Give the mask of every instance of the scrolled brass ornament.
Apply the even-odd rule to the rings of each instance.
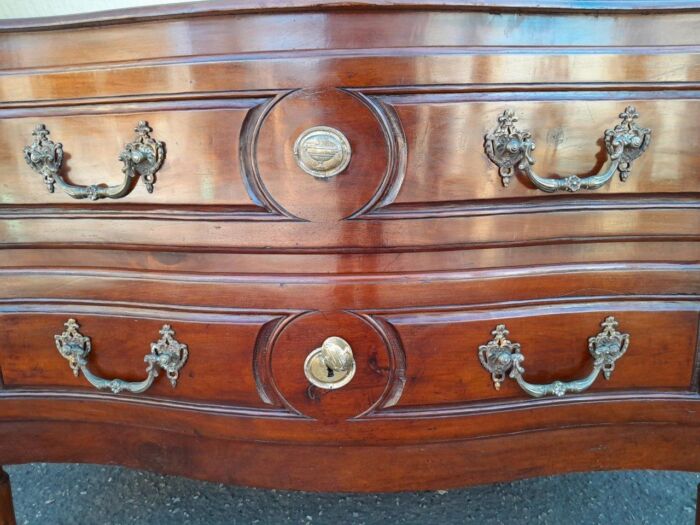
[[[594,190],[600,188],[612,178],[615,172],[619,170],[621,182],[625,182],[630,174],[632,163],[648,149],[651,141],[651,129],[639,127],[635,122],[639,115],[634,106],[628,106],[619,116],[622,120],[617,126],[604,132],[604,141],[610,162],[606,170],[596,175],[584,177],[573,175],[560,178],[547,178],[537,175],[532,167],[535,163],[532,155],[535,145],[529,131],[518,129],[515,124],[518,120],[513,110],[507,109],[498,118],[498,125],[494,130],[485,135],[484,150],[489,159],[498,166],[503,186],[508,186],[516,171],[521,171],[541,190],[547,192],[563,191],[576,192],[582,189]]]
[[[606,380],[609,380],[615,368],[615,362],[625,354],[629,345],[630,335],[617,331],[618,321],[610,315],[601,324],[603,330],[596,335],[589,338],[588,343],[589,352],[594,359],[592,372],[583,379],[565,382],[557,381],[547,384],[533,384],[525,380],[523,376],[525,370],[522,364],[525,358],[521,352],[519,343],[513,342],[508,339],[509,332],[503,324],[498,325],[492,332],[494,338],[486,344],[480,346],[478,350],[479,359],[483,367],[490,373],[495,389],[498,390],[507,376],[514,380],[529,396],[540,397],[547,395],[553,395],[560,397],[570,392],[579,393],[588,389],[602,371]]]
[[[119,379],[105,379],[95,375],[89,370],[87,360],[92,348],[90,338],[80,333],[78,324],[75,319],[68,319],[64,324],[65,330],[60,334],[54,336],[56,346],[61,356],[68,360],[71,369],[76,377],[82,372],[87,381],[99,390],[111,390],[114,394],[124,391],[135,393],[142,393],[149,389],[161,370],[165,372],[173,388],[176,386],[180,371],[189,357],[187,345],[181,343],[175,339],[175,333],[169,325],[163,325],[160,331],[160,339],[150,344],[150,353],[145,355],[144,360],[147,364],[146,369],[147,377],[143,381],[135,382],[130,382]]]
[[[85,186],[72,184],[66,181],[60,173],[64,154],[62,144],[53,142],[48,136],[50,132],[44,124],[38,124],[32,134],[34,138],[32,143],[24,148],[24,158],[31,168],[42,176],[49,192],[53,193],[56,185],[72,198],[96,200],[105,198],[116,199],[123,197],[131,192],[134,186],[134,179],[142,179],[149,193],[153,192],[156,172],[160,169],[165,158],[165,144],[152,138],[150,134],[152,130],[145,121],[139,121],[135,129],[136,135],[134,140],[126,145],[117,157],[123,164],[124,181],[119,185],[96,184]]]

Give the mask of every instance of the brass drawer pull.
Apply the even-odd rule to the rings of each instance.
[[[329,390],[336,389],[346,385],[352,380],[356,370],[356,366],[352,350],[348,342],[339,337],[329,337],[323,342],[322,346],[312,351],[307,357],[304,364],[304,371],[308,380],[317,387]]]
[[[78,331],[79,325],[74,319],[69,319],[65,324],[66,329],[59,335],[54,336],[57,349],[68,362],[76,378],[81,371],[87,380],[95,387],[100,390],[109,389],[115,394],[124,390],[134,393],[143,393],[151,386],[159,373],[159,369],[164,370],[174,389],[177,382],[180,370],[184,365],[188,357],[188,346],[180,343],[174,338],[175,333],[169,325],[163,325],[160,331],[161,337],[158,341],[151,343],[151,351],[145,357],[147,378],[139,382],[129,382],[119,379],[106,380],[95,375],[87,368],[87,357],[91,350],[91,339]]]
[[[532,167],[535,162],[532,156],[535,145],[531,138],[530,132],[518,129],[514,123],[518,120],[513,110],[507,109],[498,119],[499,124],[492,132],[485,135],[484,149],[490,160],[499,167],[499,171],[504,187],[508,185],[516,169],[523,171],[539,190],[547,192],[564,191],[575,192],[581,189],[595,190],[607,183],[618,169],[622,182],[626,181],[630,172],[632,162],[642,154],[649,147],[651,139],[651,129],[638,127],[635,121],[639,116],[634,106],[629,106],[619,115],[623,122],[604,132],[604,140],[610,160],[608,168],[602,173],[586,177],[572,175],[562,178],[545,178],[536,174]]]
[[[522,365],[525,356],[520,353],[520,344],[512,342],[506,338],[509,333],[504,324],[498,325],[492,333],[495,337],[486,344],[479,347],[478,353],[482,366],[491,373],[495,388],[499,389],[509,372],[509,377],[516,380],[518,384],[525,392],[534,397],[541,397],[547,395],[562,396],[568,392],[579,393],[585,391],[591,386],[602,370],[605,379],[609,379],[615,367],[615,361],[625,353],[629,344],[629,335],[616,330],[618,323],[613,316],[606,318],[602,324],[603,330],[595,336],[589,338],[589,351],[594,359],[593,370],[587,377],[569,382],[555,381],[549,384],[533,384],[526,381],[523,377],[525,371]]]
[[[42,176],[49,192],[53,193],[56,184],[73,198],[97,200],[105,198],[116,199],[123,197],[130,193],[134,186],[133,181],[140,176],[143,180],[149,193],[153,192],[156,172],[160,169],[165,157],[164,143],[153,139],[150,135],[151,129],[145,121],[140,121],[135,129],[136,135],[134,141],[127,144],[117,157],[123,164],[124,179],[121,185],[96,184],[87,186],[75,185],[66,181],[60,174],[63,158],[63,147],[61,143],[55,143],[48,138],[49,131],[44,124],[37,125],[33,133],[34,139],[32,144],[24,148],[25,160],[31,168]]]

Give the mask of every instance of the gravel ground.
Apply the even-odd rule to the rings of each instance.
[[[700,474],[644,471],[576,474],[535,479],[458,490],[375,495],[321,494],[242,488],[114,467],[75,465],[33,464],[6,468],[12,479],[18,524],[169,524],[260,524],[357,525],[432,524],[517,524],[694,525],[696,485],[700,482]]]

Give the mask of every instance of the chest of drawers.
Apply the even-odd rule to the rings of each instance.
[[[36,21],[8,20],[0,29],[0,464],[40,461],[113,463],[200,478],[255,486],[309,490],[376,491],[443,488],[572,471],[638,468],[700,470],[698,385],[700,126],[700,11],[689,2],[540,2],[500,1],[288,2],[282,5],[248,0],[140,9]]]

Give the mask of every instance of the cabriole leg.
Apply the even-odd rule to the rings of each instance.
[[[0,467],[0,525],[16,525],[16,522],[14,512],[10,482],[8,474]]]

